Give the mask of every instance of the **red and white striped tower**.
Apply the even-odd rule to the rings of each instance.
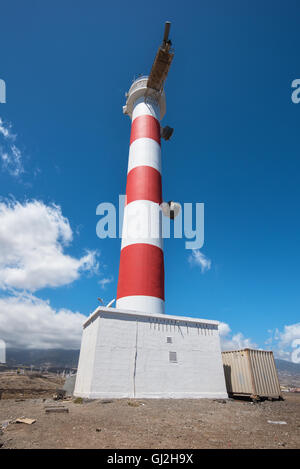
[[[148,77],[140,77],[132,85],[127,95],[127,102],[123,109],[124,113],[129,115],[132,120],[129,157],[123,227],[116,308],[146,312],[150,314],[164,313],[164,271],[163,246],[160,205],[162,201],[161,158],[160,119],[165,115],[165,95],[147,87]]]

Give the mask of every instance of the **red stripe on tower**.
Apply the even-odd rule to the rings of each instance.
[[[122,249],[121,254],[119,274],[119,279],[117,293],[117,298],[127,297],[133,295],[140,295],[156,297],[164,300],[164,270],[163,251],[159,248],[149,244],[138,243],[126,247]]]
[[[144,114],[146,115],[141,115],[135,118],[132,123],[130,141],[130,145],[136,140],[140,138],[150,138],[156,141],[160,144],[161,143],[160,136],[160,124],[158,120],[154,117],[150,115]]]
[[[127,180],[126,194],[127,198],[126,203],[128,204],[133,201],[138,200],[147,200],[155,202],[161,205],[162,201],[162,191],[161,174],[155,169],[149,166],[137,166],[128,173]]]

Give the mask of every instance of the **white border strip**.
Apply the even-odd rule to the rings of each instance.
[[[147,98],[143,96],[136,100],[134,104],[134,108],[132,114],[132,121],[136,118],[141,116],[144,115],[149,115],[155,118],[159,121],[160,121],[160,109],[158,104],[154,102],[154,100],[150,98],[152,97]]]
[[[164,314],[165,312],[164,301],[160,298],[149,296],[138,295],[136,296],[130,296],[119,298],[116,303],[116,307],[122,309],[126,310],[127,309],[132,311],[134,310],[146,313],[150,315],[153,314]]]

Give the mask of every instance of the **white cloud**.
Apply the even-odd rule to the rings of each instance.
[[[10,151],[1,151],[1,148],[0,150],[0,154],[2,161],[2,167],[9,172],[10,175],[17,177],[24,173],[24,170],[22,162],[22,155],[20,150],[13,144],[14,145],[10,145]]]
[[[7,171],[11,175],[15,177],[19,177],[24,171],[22,160],[22,154],[19,148],[13,143],[16,139],[16,135],[11,132],[11,124],[4,123],[0,116],[0,137],[2,137],[2,143],[0,146],[0,157],[2,161],[2,168]]]
[[[82,314],[65,309],[56,310],[51,307],[48,301],[44,301],[30,294],[20,293],[0,299],[0,331],[1,339],[5,341],[7,347],[24,348],[37,348],[46,349],[53,348],[76,349],[80,347],[80,343],[82,331],[82,325],[87,318]]]
[[[300,323],[297,323],[289,325],[285,325],[282,331],[277,329],[273,330],[268,330],[269,336],[265,341],[266,349],[273,350],[274,356],[278,358],[294,362],[295,363],[300,363]],[[228,324],[221,322],[219,326],[221,345],[222,350],[236,350],[246,348],[259,348],[257,344],[250,339],[245,337],[241,332],[235,334],[231,334],[231,330]]]
[[[4,123],[4,122],[0,116],[0,135],[1,133],[3,137],[7,139],[15,140],[16,136],[15,135],[11,133],[11,124]]]
[[[98,281],[98,284],[104,289],[105,289],[107,285],[113,282],[113,277],[109,277],[111,278],[104,278]]]
[[[300,338],[300,323],[294,323],[296,324],[289,325],[285,325],[284,328],[283,332],[279,332],[279,337],[280,343],[279,343],[281,347],[291,346],[294,340]]]
[[[221,343],[221,347],[223,351],[228,350],[238,350],[246,348],[258,348],[257,344],[253,342],[250,338],[246,338],[241,332],[231,335],[231,330],[228,324],[221,322],[219,325],[219,330]]]
[[[270,337],[265,342],[267,345],[272,346],[275,356],[278,358],[291,361],[295,361],[299,363],[298,358],[300,342],[300,323],[297,323],[289,325],[285,325],[282,332],[277,328],[274,330],[269,330]]]
[[[68,219],[63,216],[60,207],[54,205],[48,206],[41,202],[34,200],[23,204],[16,202],[0,202],[0,289],[9,290],[13,289],[33,291],[46,287],[55,287],[68,284],[79,278],[81,271],[97,271],[96,252],[88,250],[85,255],[78,259],[64,253],[64,249],[72,240],[72,231]]]
[[[190,256],[189,254],[188,260],[192,266],[193,265],[200,266],[201,268],[201,273],[203,273],[211,268],[211,260],[206,257],[199,249],[194,249],[195,250],[192,250]]]
[[[31,292],[46,287],[55,287],[71,283],[79,277],[82,271],[97,272],[99,267],[96,260],[97,252],[88,251],[80,258],[72,257],[64,252],[74,238],[68,219],[63,216],[60,207],[53,205],[48,206],[41,202],[35,200],[22,204],[16,201],[6,202],[0,202],[0,288],[2,292],[0,299],[0,338],[5,341],[8,347],[27,348],[79,348],[82,326],[87,317],[82,314],[63,308],[56,310],[50,306],[49,302],[36,297]]]

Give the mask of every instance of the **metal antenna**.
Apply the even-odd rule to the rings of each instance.
[[[115,301],[115,299],[112,299],[106,306],[108,309]]]
[[[168,38],[170,30],[171,23],[168,21],[166,21],[165,24],[165,28],[164,32],[163,43],[167,43],[168,42]]]
[[[147,88],[153,89],[161,93],[163,90],[164,83],[168,73],[174,54],[171,50],[171,40],[168,39],[171,23],[167,21],[165,24],[164,35],[162,45],[158,49],[148,80],[147,84]]]

